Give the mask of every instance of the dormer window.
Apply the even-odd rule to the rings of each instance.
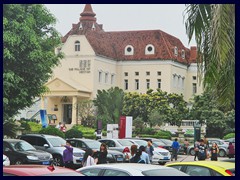
[[[95,28],[95,24],[93,22],[92,29],[93,30],[97,29]]]
[[[150,54],[154,54],[155,53],[155,49],[153,45],[152,44],[148,44],[145,48],[145,54],[148,54],[146,55]]]
[[[82,24],[83,23],[80,23],[79,30],[82,30],[83,29]]]
[[[125,55],[133,55],[134,54],[134,50],[133,46],[129,45],[128,44],[125,48]]]
[[[182,48],[181,57],[182,55],[182,59],[185,59],[185,52]]]
[[[178,49],[175,45],[174,50],[174,55],[177,56],[178,56]]]
[[[75,51],[80,51],[80,41],[75,41]]]

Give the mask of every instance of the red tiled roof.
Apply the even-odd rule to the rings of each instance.
[[[73,24],[72,28],[62,39],[63,43],[71,35],[80,35],[84,34],[88,40],[97,55],[102,56],[108,57],[117,60],[172,60],[177,61],[181,63],[188,64],[196,61],[196,49],[191,47],[191,51],[183,45],[181,41],[177,38],[171,35],[160,30],[148,30],[130,31],[126,31],[106,32],[102,30],[102,26],[92,21],[81,21],[77,24]],[[145,48],[148,44],[152,44],[155,48],[155,54],[151,55],[145,55]],[[134,55],[125,55],[125,48],[128,44],[134,47]],[[178,49],[178,55],[177,58],[174,54],[174,49],[176,46]],[[92,8],[89,10],[90,7],[86,5],[84,11],[91,11],[93,14]],[[183,49],[185,52],[185,57],[184,59],[181,57]],[[91,29],[93,22],[96,28],[95,31]],[[79,29],[80,23],[83,27],[83,29]],[[88,15],[91,16],[93,19],[93,15]]]

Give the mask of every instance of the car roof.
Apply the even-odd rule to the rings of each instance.
[[[89,139],[81,138],[70,138],[65,140],[68,140],[66,141],[70,140],[74,140],[87,141],[93,141],[94,142],[98,140]]]
[[[140,175],[144,175],[140,173],[148,170],[172,170],[174,169],[164,166],[154,165],[150,164],[132,163],[131,164],[127,163],[113,163],[109,164],[102,164],[90,166],[81,168],[76,171],[80,171],[80,172],[85,169],[98,168],[102,168],[102,169],[106,168],[115,169],[120,169],[127,172],[131,173],[135,175],[139,174]],[[185,175],[185,173],[179,172],[179,174]],[[175,168],[174,171],[176,170]]]
[[[23,134],[25,135],[20,135],[20,137],[23,136],[33,136],[42,137],[46,137],[47,138],[52,137],[56,138],[60,136],[49,135],[45,134]]]
[[[39,165],[12,165],[10,166],[4,166],[3,168],[3,172],[6,173],[18,175],[23,176],[32,176],[54,174],[59,173],[57,174],[67,173],[71,173],[76,171],[67,168],[59,167],[54,166],[54,170],[52,171],[49,169],[47,168],[51,166]]]
[[[3,139],[3,141],[10,142],[18,142],[23,141],[26,142],[24,140],[16,139]]]
[[[178,165],[198,165],[207,167],[211,167],[213,166],[226,169],[230,169],[235,168],[235,163],[228,162],[214,161],[197,161],[193,162],[180,162],[172,163],[165,166]]]

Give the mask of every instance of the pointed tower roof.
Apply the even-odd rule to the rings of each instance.
[[[84,9],[82,13],[80,14],[81,18],[80,16],[80,21],[92,21],[96,22],[96,18],[95,17],[96,15],[93,11],[91,4],[86,4]]]

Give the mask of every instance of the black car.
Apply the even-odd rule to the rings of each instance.
[[[75,138],[71,139],[67,139],[67,143],[68,141],[73,147],[82,148],[80,149],[85,150],[89,148],[93,150],[99,150],[101,145],[102,144],[98,141],[89,139],[84,139]],[[107,162],[110,163],[114,163],[123,162],[124,158],[124,154],[118,151],[114,150],[106,150],[108,151],[107,158]]]
[[[10,160],[11,164],[37,164],[46,165],[51,164],[53,160],[51,154],[47,152],[39,150],[36,150],[32,145],[27,142],[23,140],[15,139],[4,139],[3,142],[3,154],[7,155]]]

